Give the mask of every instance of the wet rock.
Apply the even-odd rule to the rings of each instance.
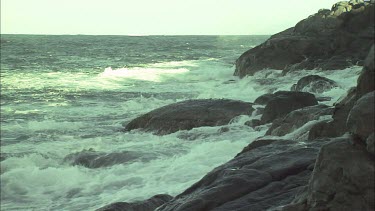
[[[274,99],[275,95],[271,93],[267,93],[269,94],[265,94],[258,97],[254,102],[256,104],[262,105],[266,105],[270,100]]]
[[[374,72],[375,74],[374,59],[375,61],[374,52],[374,45],[373,45],[366,59],[364,67],[362,72],[358,79],[357,84],[357,89],[358,97],[360,97],[367,93],[373,91],[375,88],[375,84],[374,86],[375,81]]]
[[[147,200],[134,202],[130,203],[126,202],[117,202],[98,209],[95,211],[153,211],[158,207],[172,199],[173,197],[169,195],[165,194],[159,194],[161,195],[156,195]]]
[[[371,91],[373,92],[368,93],[362,97],[355,103],[348,116],[347,122],[347,127],[349,131],[350,132],[358,136],[363,140],[366,141],[366,140],[370,134],[374,132],[375,128],[374,126],[375,112],[374,110],[375,106],[375,91]]]
[[[330,115],[332,114],[333,110],[333,108],[325,105],[317,105],[315,106],[311,106],[299,109],[291,112],[279,121],[274,121],[272,125],[266,133],[266,135],[281,136],[283,136],[294,131],[295,130],[301,127],[307,123],[313,120],[318,120],[321,116]]]
[[[83,151],[67,155],[64,159],[64,161],[69,163],[72,165],[79,165],[84,166],[88,168],[96,168],[112,166],[117,164],[121,164],[126,163],[137,161],[141,161],[145,162],[156,158],[156,155],[130,151],[114,152],[110,153],[100,152],[95,151],[90,149],[91,150],[83,150]]]
[[[254,128],[258,126],[262,125],[262,124],[261,120],[257,119],[251,119],[253,120],[246,121],[245,124],[246,125],[250,127]]]
[[[284,116],[290,112],[304,107],[310,106],[317,105],[318,103],[314,95],[309,93],[303,92],[280,91],[275,93],[274,94],[274,98],[268,102],[264,110],[261,120],[263,123],[267,123],[271,122],[276,119]]]
[[[156,109],[133,120],[124,128],[128,131],[135,129],[143,129],[147,131],[152,131],[159,135],[169,134],[181,130],[189,130],[196,127],[207,126],[216,126],[228,124],[234,117],[241,115],[250,115],[254,110],[252,107],[252,103],[223,99],[206,99],[202,100],[189,100],[169,105]]]
[[[317,93],[323,93],[323,92],[331,90],[333,88],[338,86],[336,82],[330,79],[317,75],[309,75],[302,78],[298,81],[296,85],[291,88],[291,91],[301,91]]]
[[[346,96],[336,102],[331,121],[327,121],[319,123],[313,126],[310,130],[308,139],[311,140],[322,137],[337,137],[341,136],[348,131],[346,124],[346,121],[350,111],[354,105],[357,99],[356,88],[352,87],[348,92]]]
[[[269,208],[279,206],[290,202],[295,194],[300,191],[307,183],[311,172],[308,168],[314,163],[320,147],[324,142],[317,142],[305,144],[296,144],[296,142],[288,140],[259,140],[252,143],[234,158],[230,161],[216,168],[196,183],[179,195],[156,210],[161,211],[169,211],[192,210],[196,211],[211,210],[266,210]]]
[[[375,155],[375,142],[374,133],[373,133],[367,138],[366,142],[367,148],[366,148],[368,152],[372,154],[373,155]]]
[[[315,165],[314,171],[309,183],[307,194],[295,204],[289,207],[294,207],[294,209],[288,209],[291,210],[373,210],[375,205],[374,186],[374,174],[375,170],[374,160],[362,144],[352,144],[356,142],[349,137],[335,138],[329,143],[322,147]]]
[[[247,51],[238,58],[236,62],[236,68],[234,75],[242,77],[248,75],[252,75],[256,72],[265,69],[273,69],[284,70],[283,73],[304,69],[319,69],[324,70],[343,69],[350,66],[358,64],[362,64],[367,55],[367,53],[374,41],[374,4],[350,3],[346,2],[332,7],[332,10],[321,10],[317,13],[301,21],[291,28],[272,36],[265,42],[258,46]]]

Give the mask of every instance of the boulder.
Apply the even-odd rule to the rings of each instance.
[[[72,165],[80,165],[89,168],[96,168],[112,166],[118,164],[122,164],[137,161],[141,161],[145,162],[156,158],[156,155],[150,153],[148,154],[137,152],[130,151],[114,152],[109,153],[103,152],[98,152],[91,149],[89,150],[85,150],[67,155],[64,159],[64,161],[69,163]]]
[[[98,209],[95,211],[153,211],[158,207],[172,199],[173,197],[169,195],[165,194],[159,194],[161,195],[156,195],[147,200],[134,202],[130,203],[126,202],[117,202]]]
[[[293,141],[289,140],[257,140],[248,146],[232,160],[214,169],[200,180],[175,198],[158,208],[157,211],[172,211],[192,210],[196,211],[211,210],[220,211],[229,210],[264,210],[286,204],[292,201],[294,195],[301,191],[307,183],[312,171],[311,167],[315,160],[320,147],[324,142],[305,143],[297,144]]]
[[[374,210],[375,203],[374,188],[375,185],[374,180],[375,165],[373,157],[367,152],[365,147],[361,144],[357,144],[351,137],[336,138],[322,147],[319,153],[311,179],[310,178],[308,189],[306,194],[302,194],[297,199],[298,203],[284,207],[283,211],[290,210],[299,211],[310,210],[362,210],[367,211]]]
[[[275,95],[271,93],[266,93],[268,94],[264,94],[255,99],[254,103],[257,104],[261,105],[265,105],[271,100],[275,98]]]
[[[268,130],[265,135],[282,136],[283,136],[294,131],[295,130],[301,127],[307,123],[313,120],[317,120],[322,116],[327,115],[331,115],[334,109],[330,107],[325,105],[318,105],[314,106],[311,106],[292,111],[283,118],[282,118],[278,121],[274,121],[272,125]]]
[[[367,53],[374,41],[374,5],[351,1],[339,3],[334,5],[331,10],[321,10],[317,13],[299,22],[293,27],[272,36],[262,44],[251,49],[242,54],[236,61],[236,67],[234,75],[241,77],[248,75],[252,75],[256,72],[265,69],[276,69],[283,70],[284,75],[290,71],[305,69],[319,69],[324,70],[343,69],[350,66],[358,64],[362,64],[367,55]]]
[[[271,122],[276,119],[284,116],[290,112],[304,107],[310,106],[317,105],[318,103],[314,95],[309,93],[303,92],[280,91],[275,93],[274,94],[274,98],[268,102],[264,110],[261,120],[263,123],[267,123]]]
[[[368,152],[372,154],[373,155],[375,155],[375,142],[374,133],[373,133],[367,138],[366,142],[367,148],[366,148]]]
[[[374,129],[375,111],[375,91],[373,91],[368,93],[362,97],[355,103],[348,116],[346,124],[349,131],[350,132],[358,136],[364,141],[366,141],[370,134],[374,132],[375,128]]]
[[[323,92],[331,90],[333,88],[338,86],[336,82],[330,79],[317,75],[309,75],[300,79],[291,89],[291,91],[300,91],[318,93],[323,93]]]
[[[156,109],[133,120],[125,126],[125,131],[129,131],[135,129],[143,129],[147,131],[152,131],[159,135],[169,134],[181,130],[189,130],[193,128],[205,126],[216,126],[228,124],[234,117],[241,115],[250,115],[254,110],[252,107],[252,103],[225,99],[204,99],[202,100],[190,100],[176,103]]]

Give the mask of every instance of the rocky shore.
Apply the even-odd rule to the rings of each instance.
[[[294,27],[274,35],[264,43],[246,52],[237,60],[235,74],[244,77],[267,68],[284,70],[284,73],[305,69],[315,69],[326,70],[341,69],[354,65],[364,65],[356,86],[349,90],[346,97],[342,99],[332,107],[322,105],[313,93],[320,93],[338,85],[333,81],[316,75],[304,77],[290,90],[262,95],[252,103],[228,100],[192,100],[169,105],[152,111],[133,120],[125,127],[125,131],[139,129],[163,135],[181,130],[189,130],[195,127],[225,125],[234,117],[240,115],[251,115],[252,111],[262,114],[260,120],[246,123],[251,127],[267,124],[271,125],[266,134],[271,136],[260,137],[254,140],[230,161],[214,169],[182,193],[174,197],[166,195],[158,195],[144,201],[130,203],[118,202],[99,209],[101,211],[129,210],[140,211],[196,211],[213,210],[217,211],[274,210],[293,211],[316,210],[359,210],[363,211],[375,210],[375,189],[374,114],[375,104],[374,71],[374,2],[353,1],[336,3],[331,10],[322,10],[300,22]],[[265,105],[264,109],[255,109],[255,105]],[[284,137],[298,130],[298,135]],[[319,117],[331,115],[328,120]]]

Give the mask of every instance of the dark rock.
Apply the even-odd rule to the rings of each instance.
[[[261,120],[263,123],[267,123],[271,122],[276,119],[284,116],[290,112],[301,108],[318,104],[318,103],[314,95],[309,93],[303,92],[296,92],[280,91],[275,93],[274,94],[274,98],[268,102],[264,110]]]
[[[309,75],[302,78],[298,81],[296,85],[291,88],[291,91],[301,91],[317,93],[323,93],[323,92],[331,90],[333,88],[338,86],[336,82],[330,79],[317,75]]]
[[[207,126],[216,126],[228,124],[234,117],[241,115],[250,115],[254,110],[251,103],[247,103],[242,101],[238,101],[223,99],[206,99],[202,100],[189,100],[169,105],[156,109],[133,120],[124,129],[128,131],[135,129],[143,129],[147,131],[154,131],[156,134],[161,135],[172,133],[181,130],[189,130],[196,127]]]
[[[335,138],[329,143],[321,148],[318,158],[316,162],[313,174],[310,180],[307,193],[301,201],[291,207],[298,208],[293,210],[374,210],[375,203],[374,190],[374,177],[375,169],[374,160],[366,150],[364,146],[360,144],[352,144],[356,142],[349,137]]]
[[[323,96],[324,97],[316,97],[317,101],[320,102],[329,101],[333,99],[331,97],[327,97]]]
[[[366,140],[370,134],[374,132],[375,128],[374,126],[375,112],[375,91],[371,91],[373,92],[368,93],[362,97],[355,103],[348,116],[347,123],[347,127],[349,131],[350,132],[358,136],[364,141],[366,141]]]
[[[366,150],[367,148],[367,151],[373,155],[375,155],[375,142],[374,133],[373,133],[367,138],[366,142],[367,146]]]
[[[128,163],[134,161],[141,161],[145,162],[156,158],[156,155],[152,154],[147,154],[136,152],[131,151],[115,152],[110,153],[100,152],[95,151],[90,149],[91,150],[83,150],[83,151],[67,155],[64,159],[64,161],[69,163],[72,165],[80,165],[84,166],[88,168],[95,168],[106,167],[118,164]]]
[[[192,210],[196,211],[211,210],[266,210],[269,208],[286,204],[291,202],[294,195],[300,191],[307,184],[311,171],[307,169],[314,163],[320,147],[324,142],[305,143],[297,144],[293,141],[285,140],[259,140],[252,143],[232,160],[216,168],[195,184],[173,199],[157,209],[159,211],[169,211]]]
[[[338,4],[330,10],[321,10],[317,13],[301,21],[294,27],[272,36],[265,42],[258,46],[247,51],[238,58],[236,62],[236,69],[234,75],[242,77],[248,75],[252,75],[256,72],[265,69],[275,69],[284,70],[284,74],[291,70],[312,69],[330,70],[335,69],[343,69],[350,66],[363,63],[367,53],[374,41],[374,4],[368,4],[346,3],[342,4]]]
[[[372,91],[375,90],[375,86],[374,85],[375,81],[374,72],[375,74],[374,59],[375,61],[374,54],[374,45],[373,45],[366,59],[364,67],[361,74],[358,79],[357,84],[357,89],[358,97],[360,97],[367,93]]]
[[[346,124],[347,118],[351,109],[357,100],[356,90],[355,86],[348,91],[346,96],[336,102],[332,117],[333,121],[327,121],[319,123],[313,126],[310,131],[308,139],[311,140],[322,137],[337,137],[341,136],[348,131]]]
[[[331,115],[334,109],[325,105],[317,105],[315,106],[311,106],[299,109],[291,112],[279,121],[274,121],[272,125],[266,133],[266,135],[281,136],[283,136],[294,131],[295,130],[301,127],[307,123],[313,120],[317,120],[322,116],[327,115]]]
[[[245,125],[249,126],[250,127],[254,128],[258,126],[262,125],[262,124],[261,120],[257,119],[253,119],[251,120],[250,120],[246,122],[245,121]]]
[[[172,199],[173,197],[169,195],[163,194],[159,194],[161,195],[156,195],[147,200],[134,202],[130,203],[124,202],[117,202],[98,209],[95,211],[153,211],[158,207],[162,205]]]
[[[267,93],[269,94],[265,94],[258,97],[254,102],[256,104],[262,105],[266,105],[270,100],[274,99],[275,95],[271,93]]]

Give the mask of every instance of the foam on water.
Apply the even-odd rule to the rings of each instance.
[[[1,109],[4,120],[1,124],[3,156],[7,158],[1,162],[1,191],[2,207],[6,210],[91,210],[116,201],[132,201],[145,199],[154,195],[164,193],[176,195],[196,182],[212,169],[234,157],[245,146],[257,137],[264,135],[267,128],[261,128],[258,132],[244,125],[246,121],[260,116],[243,116],[235,118],[229,125],[220,127],[203,127],[162,136],[158,136],[137,130],[126,133],[120,131],[127,122],[142,114],[162,106],[187,99],[226,98],[251,102],[261,95],[270,91],[287,90],[300,78],[307,74],[318,74],[336,81],[340,86],[320,95],[332,97],[331,101],[325,103],[331,105],[350,87],[355,85],[361,67],[354,67],[339,71],[302,71],[288,74],[282,78],[280,70],[267,70],[242,79],[233,76],[233,66],[216,59],[205,59],[158,63],[146,66],[132,68],[108,69],[97,72],[12,73],[2,79],[5,97]],[[69,154],[90,150],[107,153],[131,151],[146,155],[152,153],[157,157],[147,161],[136,160],[125,164],[118,164],[107,167],[92,169],[81,166],[73,166],[63,160]],[[18,90],[29,90],[22,93]],[[294,137],[297,133],[288,135]],[[226,130],[220,129],[227,126]]]

